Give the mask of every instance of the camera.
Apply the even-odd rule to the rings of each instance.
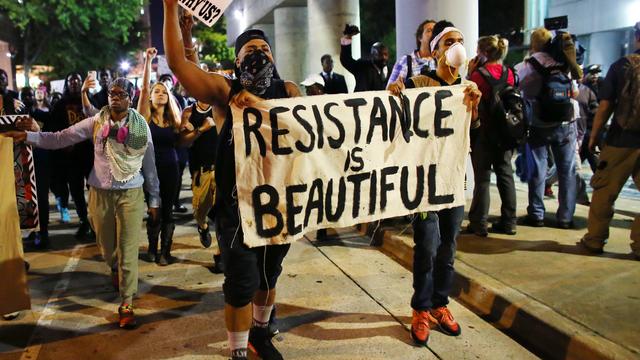
[[[551,30],[556,30],[567,29],[568,27],[568,16],[564,15],[566,16],[562,16],[550,18],[545,18],[544,21],[544,27],[548,30],[553,31]]]
[[[344,29],[343,34],[347,36],[352,36],[356,35],[360,33],[358,26],[354,25],[346,24]]]

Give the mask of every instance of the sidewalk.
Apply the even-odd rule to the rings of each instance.
[[[616,213],[611,226],[611,237],[603,255],[593,257],[576,244],[585,232],[588,207],[577,205],[575,220],[577,230],[561,230],[554,228],[554,214],[558,203],[553,199],[545,200],[547,228],[533,228],[520,225],[516,237],[492,233],[486,239],[464,234],[459,238],[456,267],[457,275],[455,297],[471,309],[544,358],[563,359],[640,359],[640,324],[637,319],[640,313],[640,262],[633,259],[629,246],[629,236],[633,213],[640,211],[640,203],[637,199],[623,198],[617,204]],[[378,237],[383,238],[383,250],[406,267],[411,267],[412,247],[412,229],[403,223],[382,228]],[[518,186],[518,216],[525,216],[527,199],[526,186]],[[498,215],[500,203],[496,187],[492,186],[490,215]]]
[[[223,315],[222,275],[210,273],[212,249],[202,249],[192,219],[183,215],[178,222],[173,254],[180,261],[165,268],[140,260],[139,295],[135,302],[139,327],[133,331],[119,330],[116,325],[118,296],[111,286],[107,270],[95,244],[75,244],[73,226],[54,225],[52,232],[52,251],[29,251],[26,258],[31,264],[29,279],[33,309],[14,321],[0,321],[0,360],[96,359],[227,359],[229,354]],[[462,325],[462,335],[455,338],[433,331],[429,348],[412,347],[408,329],[410,322],[411,273],[376,248],[368,246],[369,239],[351,231],[340,238],[318,244],[305,239],[295,243],[285,261],[278,288],[277,311],[281,333],[274,342],[286,359],[399,360],[450,359],[534,359],[533,355],[513,340],[456,302],[450,305]],[[141,254],[147,246],[141,228]],[[52,224],[58,215],[52,212]],[[183,191],[183,199],[191,195]]]

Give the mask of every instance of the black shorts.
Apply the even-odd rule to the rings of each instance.
[[[216,232],[223,262],[225,279],[223,289],[226,303],[234,307],[243,307],[250,303],[258,289],[265,291],[276,287],[277,280],[282,271],[282,262],[289,250],[291,244],[279,245],[272,245],[250,248],[243,244],[243,233],[241,227],[229,226],[220,221],[216,221]]]

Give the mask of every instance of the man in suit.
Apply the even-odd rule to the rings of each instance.
[[[330,54],[326,54],[321,57],[321,62],[323,69],[322,73],[320,74],[324,80],[324,86],[326,94],[333,94],[348,93],[346,82],[344,76],[333,72],[333,66],[334,62]]]

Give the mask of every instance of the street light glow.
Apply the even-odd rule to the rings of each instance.
[[[120,69],[124,71],[128,71],[130,68],[130,63],[127,61],[125,60],[120,63]]]

